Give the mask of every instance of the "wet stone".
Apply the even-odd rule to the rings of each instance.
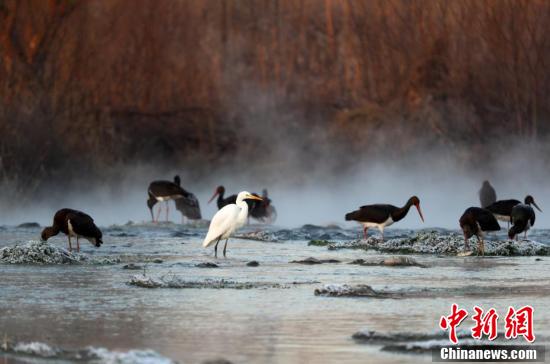
[[[203,262],[195,265],[195,267],[202,268],[217,268],[220,267],[216,264],[211,262]]]
[[[159,264],[164,262],[163,259],[157,258],[156,258],[151,261],[154,263]]]
[[[337,284],[328,284],[321,288],[315,289],[314,294],[318,296],[332,296],[337,297],[344,296],[363,297],[384,298],[388,297],[386,293],[376,291],[370,286],[361,284],[359,285]]]
[[[383,241],[379,238],[375,237],[369,237],[368,239],[334,243],[328,245],[328,250],[347,249],[355,249],[374,250],[382,252],[404,254],[429,254],[456,255],[465,251],[464,236],[454,233],[442,234],[437,231],[421,231],[410,237],[391,239]],[[494,256],[532,256],[536,255],[545,256],[550,255],[550,246],[545,245],[531,240],[516,241],[508,240],[485,240],[485,255]],[[471,240],[470,246],[477,249],[477,242]]]
[[[266,231],[255,231],[253,232],[248,232],[236,235],[234,237],[239,239],[252,240],[267,242],[278,242],[278,240],[273,233]]]
[[[121,268],[128,270],[138,270],[143,269],[143,267],[135,264],[134,263],[130,263],[125,265]]]
[[[66,349],[52,346],[42,342],[13,342],[5,340],[0,347],[0,353],[7,353],[11,356],[25,358],[31,357],[44,359],[47,362],[78,362],[101,363],[125,363],[144,364],[148,363],[163,364],[174,364],[175,362],[168,358],[162,356],[156,352],[150,349],[138,350],[131,350],[126,352],[114,351],[105,348],[89,346],[81,349]]]
[[[328,240],[314,239],[315,240],[311,240],[308,242],[308,246],[329,246],[327,245],[334,243]]]
[[[396,333],[380,333],[366,329],[355,333],[351,336],[357,343],[364,344],[382,346],[381,350],[384,351],[400,353],[418,353],[416,354],[430,353],[434,350],[440,349],[449,345],[448,333],[445,331],[435,331],[431,333],[398,332]],[[460,341],[460,345],[474,345],[480,343],[472,339],[471,333],[465,330],[457,329],[457,337]],[[496,342],[504,343],[500,334]]]
[[[296,260],[289,262],[292,263],[308,265],[311,265],[327,263],[340,263],[340,261],[336,259],[325,259],[321,260],[316,258],[310,257],[307,258],[302,260]]]
[[[40,224],[36,222],[26,222],[21,224],[20,224],[16,227],[19,228],[40,228]]]
[[[41,241],[31,241],[26,243],[9,246],[0,249],[0,263],[15,264],[79,264],[113,264],[120,263],[120,258],[116,257],[110,257],[96,258],[88,255],[75,252],[70,252],[64,249],[50,243]]]
[[[417,262],[416,260],[410,257],[398,256],[394,257],[389,257],[381,260],[371,261],[367,261],[363,259],[356,259],[348,264],[354,264],[364,266],[378,266],[401,267],[406,267],[413,266],[425,268],[426,266]]]
[[[284,283],[262,282],[240,282],[221,279],[207,279],[200,281],[189,281],[176,276],[162,276],[158,278],[149,277],[144,275],[137,275],[132,277],[128,284],[131,285],[143,288],[168,288],[191,289],[264,289],[273,288],[286,289],[295,285],[306,284],[311,284],[314,282],[298,282]]]
[[[412,350],[412,346],[431,348],[440,345],[449,345],[448,334],[446,331],[436,331],[429,333],[401,332],[391,333],[380,333],[376,331],[364,329],[353,334],[352,339],[356,342],[361,344],[380,345],[385,345],[381,350],[392,351],[389,346],[401,346],[405,347],[410,346]],[[464,339],[471,339],[471,335],[468,331],[459,329],[457,332],[457,338],[462,339],[460,343],[464,343]]]
[[[255,261],[251,261],[246,264],[246,265],[250,267],[256,267],[260,265],[259,262]]]

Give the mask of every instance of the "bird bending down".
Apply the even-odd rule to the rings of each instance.
[[[536,216],[533,208],[528,204],[517,204],[512,210],[511,215],[511,219],[512,227],[509,229],[508,234],[509,239],[517,239],[517,235],[521,233],[521,232],[525,232],[524,238],[528,237],[527,236],[527,231],[534,225]]]
[[[387,204],[377,204],[361,206],[358,210],[349,213],[345,215],[346,221],[354,220],[359,222],[363,227],[364,238],[367,239],[367,232],[369,227],[374,227],[378,228],[382,236],[382,242],[384,239],[384,228],[403,219],[407,214],[411,206],[415,206],[418,211],[420,217],[423,223],[424,221],[423,215],[420,208],[420,199],[416,196],[412,196],[402,208]]]
[[[57,235],[60,231],[67,235],[69,246],[69,251],[72,251],[71,237],[76,237],[77,243],[77,251],[80,251],[79,238],[85,238],[96,247],[100,247],[103,242],[102,239],[102,233],[95,224],[93,219],[88,215],[82,212],[75,210],[64,208],[55,213],[52,226],[46,228],[42,231],[41,236],[42,240],[46,241],[51,237]]]
[[[159,209],[157,215],[157,219],[155,220],[153,209],[154,205],[158,202],[166,202],[166,221],[168,221],[169,215],[169,201],[174,200],[176,205],[176,209],[182,213],[182,223],[185,216],[186,217],[192,219],[200,219],[201,215],[199,203],[195,195],[187,191],[181,187],[181,182],[180,177],[176,175],[173,182],[169,181],[154,181],[149,185],[148,192],[149,199],[146,201],[151,214],[152,220],[154,222],[158,221],[160,217],[162,205],[159,205]]]
[[[482,256],[484,253],[484,237],[483,232],[488,231],[496,231],[500,230],[500,226],[494,215],[489,210],[477,207],[471,207],[465,210],[465,211],[459,220],[459,223],[464,235],[465,241],[465,248],[469,251],[469,240],[474,234],[478,240],[478,249]]]
[[[497,220],[498,220],[510,223],[511,219],[512,209],[517,205],[521,204],[520,200],[511,199],[506,200],[499,200],[488,206],[486,208],[494,214]],[[524,200],[524,205],[531,205],[535,206],[538,210],[542,212],[536,203],[531,195],[527,195]]]
[[[203,242],[203,247],[207,247],[215,243],[215,257],[217,257],[217,247],[220,240],[226,239],[223,251],[224,258],[226,255],[226,250],[228,239],[235,231],[246,223],[248,215],[248,205],[245,200],[262,200],[260,197],[253,195],[246,191],[242,191],[237,196],[235,204],[230,204],[226,205],[217,212],[212,219],[208,232]]]
[[[497,197],[495,189],[493,188],[489,182],[489,181],[485,180],[482,185],[481,189],[479,190],[479,194],[480,204],[482,208],[485,208],[490,205],[496,202],[497,201]]]

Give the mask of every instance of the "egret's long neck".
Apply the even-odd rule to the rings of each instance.
[[[239,200],[235,202],[237,203],[236,204],[240,209],[240,211],[237,219],[243,223],[247,221],[246,220],[248,216],[248,204],[243,200]]]

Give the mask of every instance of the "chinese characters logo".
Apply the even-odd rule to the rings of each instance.
[[[515,339],[519,336],[523,336],[530,343],[534,341],[535,337],[533,324],[534,310],[531,306],[524,306],[517,310],[509,306],[504,322],[505,339]],[[471,336],[475,339],[479,340],[486,336],[491,341],[497,338],[499,316],[495,309],[491,308],[485,312],[481,307],[473,306],[474,313],[472,317],[474,325],[471,329]],[[457,330],[458,326],[470,315],[465,309],[459,308],[457,304],[453,304],[451,308],[451,313],[447,316],[441,316],[439,323],[439,327],[443,330],[447,330],[449,334],[449,340],[454,344],[458,344]]]

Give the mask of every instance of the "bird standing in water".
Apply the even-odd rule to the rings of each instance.
[[[244,225],[247,220],[249,207],[245,200],[255,200],[262,201],[260,197],[253,195],[246,191],[242,191],[237,196],[235,204],[229,204],[220,209],[213,217],[210,224],[208,232],[203,242],[203,247],[207,247],[215,243],[215,257],[217,257],[217,247],[220,240],[226,239],[223,251],[224,258],[226,255],[226,251],[228,239],[236,230]]]
[[[500,230],[500,226],[494,215],[489,210],[477,207],[471,207],[466,209],[459,221],[460,226],[463,232],[465,240],[465,246],[468,251],[469,249],[469,240],[474,234],[478,240],[478,249],[482,256],[484,253],[484,237],[483,232],[488,231],[496,231]]]
[[[517,205],[521,203],[519,200],[511,199],[506,200],[499,200],[488,206],[486,208],[494,214],[497,220],[504,221],[509,223],[511,220],[512,209]],[[525,205],[531,205],[535,206],[538,210],[542,212],[536,203],[531,195],[527,195],[524,200]]]
[[[359,222],[363,227],[364,238],[367,239],[367,232],[369,227],[374,227],[378,228],[382,236],[382,242],[384,239],[384,228],[403,219],[407,214],[411,206],[415,206],[423,223],[424,221],[423,215],[420,208],[420,199],[416,196],[412,196],[403,207],[397,207],[393,205],[385,204],[377,204],[361,206],[358,210],[349,213],[344,216],[346,221],[354,220]]]
[[[42,231],[41,236],[42,240],[46,241],[51,237],[57,235],[60,231],[67,235],[69,246],[69,251],[72,251],[71,237],[76,237],[77,245],[77,251],[80,251],[79,238],[85,238],[96,247],[100,247],[103,242],[102,239],[102,233],[99,228],[95,225],[94,220],[88,215],[80,211],[64,208],[55,213],[52,226],[46,228]]]
[[[154,216],[153,209],[154,205],[160,202],[166,202],[166,221],[168,221],[169,215],[169,206],[168,204],[170,200],[175,200],[176,205],[176,209],[182,213],[182,221],[184,217],[192,219],[200,219],[201,217],[200,206],[198,200],[193,193],[187,191],[181,187],[181,182],[180,177],[176,175],[173,182],[161,180],[159,181],[154,181],[149,185],[147,205],[150,211],[153,222],[159,221],[162,205],[159,205],[159,208],[156,221]]]
[[[228,196],[227,198],[224,197],[225,191],[225,187],[221,185],[216,188],[212,197],[211,197],[208,202],[209,204],[217,195],[217,205],[218,209],[222,209],[225,206],[229,204],[235,204],[236,202],[237,196],[236,194]]]
[[[482,185],[481,189],[479,191],[479,196],[481,207],[484,208],[496,202],[497,201],[497,197],[495,189],[493,188],[489,182],[489,181],[485,180]]]
[[[514,206],[511,213],[511,219],[512,227],[509,229],[508,234],[509,239],[517,239],[517,235],[521,233],[521,232],[525,232],[524,238],[528,237],[527,236],[527,231],[534,225],[536,216],[533,208],[528,204],[519,204]]]
[[[250,209],[249,214],[251,217],[262,222],[272,223],[276,220],[277,214],[275,208],[271,203],[271,199],[268,196],[267,189],[264,188],[261,195],[262,201],[255,202]],[[256,196],[257,194],[252,193]]]

